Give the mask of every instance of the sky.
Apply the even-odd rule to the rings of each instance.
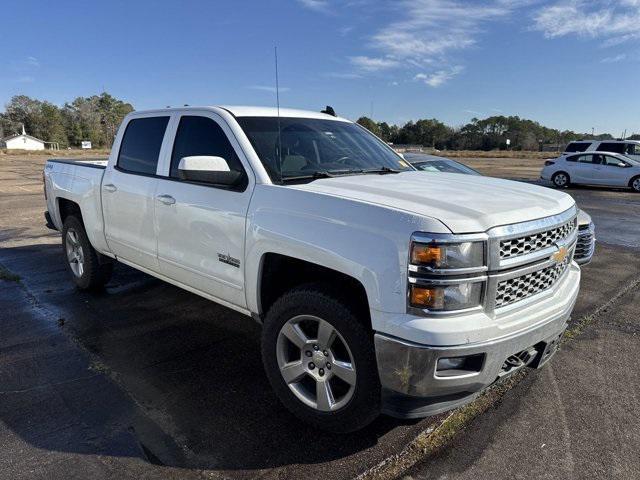
[[[0,37],[0,105],[6,104],[13,95],[23,94],[58,104],[106,91],[140,109],[184,105],[275,105],[274,49],[277,45],[281,106],[317,110],[331,104],[339,115],[355,120],[362,115],[397,124],[420,118],[436,118],[452,126],[493,115],[516,115],[538,121],[546,126],[583,132],[640,133],[640,0],[290,0],[220,1],[208,0],[19,1],[5,6]]]

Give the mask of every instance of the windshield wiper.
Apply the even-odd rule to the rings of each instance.
[[[307,175],[285,176],[281,178],[282,182],[302,180],[306,180],[310,179],[313,180],[323,178],[331,178],[337,176],[329,171],[316,171]]]
[[[383,166],[382,167],[362,170],[362,173],[371,173],[384,174],[399,173],[402,171]]]

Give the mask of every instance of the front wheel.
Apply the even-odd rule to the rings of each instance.
[[[333,432],[344,433],[361,429],[376,418],[380,411],[380,384],[377,369],[372,332],[350,307],[348,303],[321,286],[310,285],[291,290],[275,302],[266,316],[262,340],[262,353],[265,370],[271,384],[282,403],[299,418],[316,427]]]
[[[63,252],[65,256],[67,268],[71,275],[74,282],[79,289],[84,290],[97,290],[103,287],[110,279],[112,272],[113,265],[110,261],[104,262],[100,261],[99,254],[91,245],[87,235],[82,221],[74,216],[70,216],[65,219],[62,231],[62,240]]]
[[[555,173],[552,177],[552,181],[555,186],[559,188],[563,188],[569,186],[570,180],[568,174],[567,174],[563,172],[557,172],[559,173]]]
[[[632,189],[636,192],[640,193],[640,176],[637,176],[630,181],[630,185]]]

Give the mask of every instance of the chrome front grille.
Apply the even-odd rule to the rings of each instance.
[[[576,227],[576,219],[572,220],[556,227],[540,232],[500,241],[500,259],[508,259],[535,252],[551,246],[560,241],[564,240],[572,234]]]
[[[495,303],[496,308],[502,307],[525,299],[536,294],[544,291],[552,287],[567,269],[571,261],[570,254],[563,261],[552,266],[517,277],[502,281],[497,284]]]

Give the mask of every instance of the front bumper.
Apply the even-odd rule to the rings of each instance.
[[[485,388],[493,383],[500,377],[512,373],[523,366],[538,368],[545,364],[553,354],[566,327],[578,294],[579,270],[576,265],[558,286],[554,295],[523,308],[519,307],[508,315],[521,328],[479,339],[468,330],[466,336],[468,343],[438,344],[426,344],[408,340],[422,337],[420,330],[415,330],[414,334],[403,339],[388,333],[377,332],[374,337],[379,375],[383,389],[383,413],[402,418],[413,418],[433,415],[465,404],[471,401]],[[472,368],[443,370],[437,362],[441,359],[450,359],[460,357],[473,358]],[[505,316],[492,321],[499,325],[506,321]],[[477,322],[465,322],[468,329],[471,324],[477,327]],[[513,360],[515,355],[519,354],[516,369]],[[455,326],[455,317],[448,320]]]
[[[411,418],[433,415],[465,404],[473,400],[479,392],[496,381],[499,377],[512,373],[524,366],[539,368],[547,362],[555,352],[560,339],[567,326],[568,315],[557,318],[543,325],[507,338],[480,344],[449,347],[433,347],[415,344],[379,334],[375,334],[375,343],[381,380],[383,387],[383,412],[396,417]],[[482,355],[481,365],[477,371],[447,371],[449,376],[444,376],[445,371],[437,372],[438,360],[444,358],[477,356]],[[530,356],[516,366],[506,361],[520,352],[529,352]]]

